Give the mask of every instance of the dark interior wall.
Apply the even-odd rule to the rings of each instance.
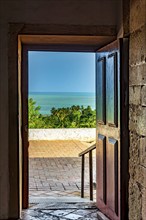
[[[75,0],[61,0],[63,1],[57,0],[33,0],[29,1],[29,0],[24,1],[14,0],[1,0],[1,15],[4,20],[11,23],[15,22],[45,24],[51,23],[54,24],[72,24],[77,25],[81,24],[86,25],[112,25],[117,24],[118,16],[118,12],[119,4],[120,0],[101,0],[103,1],[97,0],[79,0],[81,1]]]
[[[37,32],[37,25],[56,25],[56,32],[58,25],[62,25],[62,34],[64,26],[63,25],[67,25],[71,27],[78,26],[79,34],[82,33],[83,26],[93,26],[98,28],[99,26],[111,29],[111,30],[122,22],[118,21],[122,18],[119,16],[121,8],[119,6],[120,0],[53,0],[27,0],[23,1],[17,0],[0,0],[0,103],[2,103],[0,106],[0,219],[17,218],[19,217],[19,212],[18,199],[19,195],[18,174],[18,163],[19,146],[17,138],[18,138],[18,95],[17,88],[18,84],[17,82],[18,78],[16,73],[18,69],[17,58],[17,34],[21,33],[27,24],[27,31],[31,32],[30,26],[35,24],[36,34]],[[12,23],[18,24],[14,28],[10,28]],[[42,34],[43,32],[43,26],[38,26],[42,28]],[[67,30],[64,31],[67,35]],[[101,35],[104,35],[103,30]]]

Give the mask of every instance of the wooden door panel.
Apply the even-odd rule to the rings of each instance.
[[[106,157],[107,171],[107,206],[109,206],[113,212],[115,212],[118,216],[118,141],[112,138],[108,138],[107,145]]]
[[[103,58],[99,58],[97,61],[98,68],[99,70],[96,77],[97,82],[100,82],[99,86],[95,88],[98,90],[96,91],[97,97],[97,103],[100,103],[98,104],[97,119],[98,123],[105,124],[106,122],[106,113],[105,115],[106,109],[105,97],[106,89],[106,70],[105,61],[105,57],[101,57]],[[100,74],[98,74],[98,73],[102,73]]]
[[[102,200],[100,201],[106,203],[106,153],[105,155],[106,151],[106,137],[102,135],[98,134],[98,146],[99,146],[96,152],[97,152],[97,166],[101,167],[100,168],[100,169],[97,174],[98,191],[97,192],[99,200]]]
[[[117,93],[118,87],[117,89],[118,83],[117,81],[118,77],[118,71],[117,62],[118,56],[117,52],[113,52],[115,53],[110,53],[107,57],[106,63],[107,67],[106,76],[106,108],[107,112],[106,113],[107,117],[107,121],[110,126],[115,126],[115,128],[118,124],[118,120],[117,122],[118,116],[118,110],[117,112],[118,104],[118,98],[117,100],[118,95]]]

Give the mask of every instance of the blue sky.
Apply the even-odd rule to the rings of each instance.
[[[95,92],[95,54],[93,53],[66,52],[43,52],[29,51],[28,57],[29,63],[28,67],[29,69],[29,92]]]

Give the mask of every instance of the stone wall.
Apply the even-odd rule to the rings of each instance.
[[[90,141],[95,141],[96,137],[96,129],[94,128],[69,128],[65,129],[65,128],[63,129],[29,129],[29,140],[73,140]]]
[[[130,151],[129,170],[130,174],[129,189],[129,220],[146,220],[146,0],[131,0],[130,7],[130,28],[129,26],[130,34],[130,44],[129,75],[129,119],[130,141]]]

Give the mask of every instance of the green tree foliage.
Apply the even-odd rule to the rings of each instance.
[[[89,105],[86,109],[82,106],[76,106],[74,105],[70,107],[64,108],[52,108],[51,110],[51,114],[49,115],[41,115],[40,112],[40,106],[36,106],[35,100],[34,102],[33,99],[29,99],[29,128],[92,128],[96,127],[96,113],[94,109],[93,111]]]
[[[35,106],[36,102],[31,98],[30,97],[28,104],[28,112],[29,128],[43,128],[45,127],[45,123],[41,114],[40,115],[40,111],[41,107],[39,106]]]

